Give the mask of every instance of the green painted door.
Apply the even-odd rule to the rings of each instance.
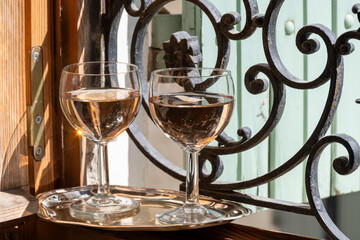
[[[226,181],[243,180],[249,180],[262,175],[284,163],[297,152],[312,133],[321,116],[328,93],[329,83],[318,88],[304,91],[286,87],[286,106],[283,116],[276,129],[271,136],[256,147],[240,154],[222,157],[225,165],[224,172],[220,180]],[[327,60],[325,48],[322,42],[320,52],[308,56],[302,55],[295,45],[296,34],[302,27],[309,24],[320,23],[328,27],[338,36],[342,33],[359,27],[356,16],[351,13],[351,8],[358,0],[285,0],[278,18],[276,33],[278,49],[282,61],[289,71],[298,78],[312,81],[322,72]],[[262,45],[262,29],[257,29],[253,36],[243,41],[231,41],[231,55],[228,67],[232,72],[237,90],[237,106],[226,132],[235,139],[237,129],[245,126],[251,128],[254,135],[263,125],[268,117],[271,106],[272,92],[268,91],[259,95],[251,95],[244,86],[244,76],[247,70],[253,65],[266,62]],[[343,94],[338,110],[337,116],[328,133],[346,133],[360,141],[360,126],[357,122],[360,117],[360,110],[353,100],[360,97],[360,82],[357,78],[356,71],[360,56],[360,44],[354,43],[357,48],[355,53],[345,57],[345,76]],[[319,182],[321,197],[360,190],[360,170],[346,177],[337,175],[332,169],[332,160],[346,151],[340,147],[333,145],[325,150],[320,161]],[[298,166],[290,172],[270,183],[251,189],[244,190],[244,192],[264,196],[291,201],[300,202],[306,201],[304,182],[305,163]],[[204,59],[203,66],[214,66],[217,57],[215,32],[206,14],[198,9],[191,3],[184,1],[183,30],[189,30],[193,29],[191,33],[197,35],[200,39]],[[233,11],[241,12],[243,20],[245,15],[243,0],[210,0],[222,14]],[[258,1],[260,13],[265,13],[269,0]],[[242,22],[237,28],[242,29]]]

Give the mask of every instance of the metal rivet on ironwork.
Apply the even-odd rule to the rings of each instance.
[[[355,18],[354,17],[352,14],[346,14],[345,16],[344,23],[345,29],[349,29],[354,26],[355,22]]]
[[[294,21],[290,20],[288,20],[285,24],[285,31],[286,35],[292,35],[295,31],[295,25]]]
[[[40,156],[42,153],[42,147],[37,147],[36,151],[36,155]]]
[[[39,52],[34,52],[33,57],[34,61],[38,62],[40,60],[40,56]]]
[[[38,115],[35,117],[35,123],[38,125],[40,125],[42,120],[42,117]]]

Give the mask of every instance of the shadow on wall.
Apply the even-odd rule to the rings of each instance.
[[[335,223],[342,232],[350,239],[360,239],[360,229],[358,224],[360,217],[360,208],[357,206],[360,201],[360,192],[353,193],[347,194],[327,198],[323,200],[325,206],[330,216]],[[274,221],[276,225],[280,226],[280,230],[285,231],[289,231],[295,233],[321,238],[329,239],[322,229],[319,224],[314,217],[305,216],[280,212],[276,212],[274,215]]]
[[[28,168],[27,137],[26,133],[27,129],[26,113],[24,113],[21,118],[16,127],[12,132],[7,139],[0,139],[1,143],[1,149],[5,149],[5,151],[1,152],[0,160],[1,164],[1,168],[0,190],[5,190],[21,186],[28,185]],[[6,115],[1,117],[4,121],[9,122],[11,121],[11,117],[7,115],[7,113],[2,111],[1,114]]]
[[[275,231],[287,232],[289,233],[323,239],[330,239],[317,221],[315,217],[286,212],[275,210],[267,210],[253,214],[248,217],[238,220],[237,223],[270,230]],[[360,208],[358,208],[358,204],[360,201],[360,192],[348,194],[327,198],[323,200],[325,206],[330,216],[341,231],[350,239],[360,239],[360,229],[358,225],[360,213]]]

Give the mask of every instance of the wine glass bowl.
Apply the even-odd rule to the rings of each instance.
[[[198,153],[221,133],[229,122],[234,106],[234,86],[230,71],[222,69],[206,68],[173,68],[153,71],[150,78],[149,101],[149,106],[151,115],[155,123],[165,135],[180,145],[187,153],[188,166],[186,182],[186,200],[184,206],[158,214],[157,219],[164,224],[199,224],[214,221],[218,221],[226,217],[226,213],[222,211],[212,210],[201,205],[198,201],[199,180]]]
[[[74,64],[67,66],[63,69],[61,77],[59,94],[61,107],[65,116],[71,125],[78,131],[87,138],[96,143],[98,154],[98,189],[96,193],[88,198],[73,202],[70,207],[70,212],[73,217],[91,221],[112,221],[129,214],[133,214],[139,209],[139,204],[135,201],[131,199],[118,196],[111,194],[108,175],[107,150],[107,143],[113,140],[124,131],[125,131],[135,118],[140,108],[141,96],[141,88],[139,78],[138,68],[134,65],[125,63],[109,62],[91,62]]]

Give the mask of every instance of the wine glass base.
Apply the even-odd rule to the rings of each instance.
[[[170,225],[177,224],[201,224],[216,221],[220,221],[225,218],[229,217],[228,213],[221,210],[210,209],[206,207],[199,204],[186,204],[178,208],[171,209],[167,211],[157,214],[157,220],[162,224],[172,224]]]
[[[119,220],[123,218],[131,216],[137,213],[139,209],[139,203],[132,199],[118,196],[110,194],[111,195],[104,195],[98,194],[88,198],[79,200],[74,202],[70,205],[69,211],[71,216],[75,218],[87,221],[98,222],[110,222]]]

